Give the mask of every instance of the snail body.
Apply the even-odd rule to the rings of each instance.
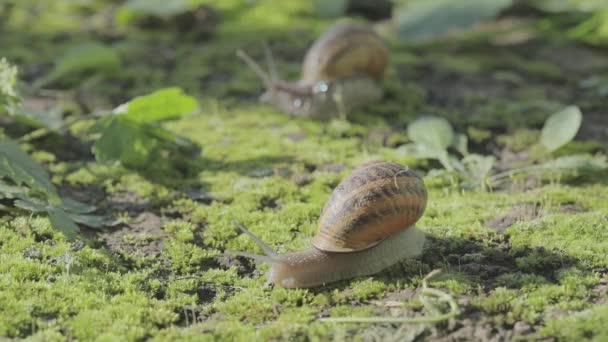
[[[388,61],[388,50],[381,38],[367,25],[351,22],[340,22],[329,28],[309,49],[303,61],[301,77],[297,83],[293,84],[277,79],[276,71],[268,48],[266,52],[270,73],[266,72],[244,52],[239,51],[238,55],[255,71],[265,84],[266,91],[261,97],[262,102],[273,104],[281,110],[294,116],[325,120],[342,115],[349,111],[380,100],[384,94],[379,84]]]
[[[324,207],[319,223],[319,228],[310,248],[302,251],[280,255],[244,227],[238,225],[241,230],[252,238],[264,251],[266,255],[260,255],[243,252],[233,252],[233,254],[249,257],[261,262],[270,263],[269,282],[281,287],[292,288],[312,287],[350,278],[374,274],[407,257],[420,255],[425,239],[423,233],[415,228],[414,224],[421,216],[426,206],[427,194],[423,182],[414,172],[403,166],[391,163],[376,162],[362,165],[339,184]]]

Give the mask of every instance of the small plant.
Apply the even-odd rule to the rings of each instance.
[[[462,180],[462,186],[483,189],[494,186],[519,173],[531,173],[542,174],[557,170],[594,171],[608,168],[608,164],[605,159],[581,154],[555,158],[551,158],[551,153],[573,140],[579,130],[582,120],[582,115],[579,108],[575,106],[569,106],[550,116],[546,121],[542,130],[539,142],[532,147],[540,151],[540,163],[492,174],[496,159],[495,157],[469,153],[467,149],[467,139],[465,135],[455,133],[449,122],[442,118],[428,116],[419,119],[408,125],[408,136],[413,142],[399,147],[396,154],[423,159],[434,159],[440,162],[446,171],[458,175]],[[457,152],[462,156],[460,159],[452,152]]]
[[[178,136],[158,125],[159,122],[177,118],[194,111],[198,105],[197,101],[192,97],[185,94],[178,88],[168,88],[160,90],[148,95],[138,97],[115,109],[112,114],[103,118],[93,127],[92,133],[100,134],[93,146],[93,152],[98,162],[117,162],[126,167],[137,169],[143,169],[150,166],[157,168],[168,167],[169,160],[165,156],[171,152],[179,152],[189,153],[197,150],[197,146],[187,139]]]

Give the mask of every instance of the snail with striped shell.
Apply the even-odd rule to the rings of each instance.
[[[383,97],[383,91],[379,84],[388,61],[389,52],[384,42],[368,25],[348,21],[338,23],[329,28],[311,47],[305,56],[302,68],[301,80],[294,85],[278,79],[276,70],[269,48],[265,49],[269,72],[264,71],[254,60],[241,50],[236,53],[253,69],[265,85],[266,91],[259,99],[263,102],[273,104],[281,110],[294,116],[325,120],[341,116],[345,116],[347,112],[378,101]]]
[[[306,250],[280,255],[244,227],[237,224],[240,229],[254,240],[264,250],[265,256],[232,250],[231,254],[253,258],[255,261],[270,263],[269,282],[281,287],[290,288],[302,288],[313,287],[345,279],[374,274],[408,257],[416,256],[421,253],[425,238],[423,233],[415,228],[415,224],[422,215],[426,206],[427,194],[423,181],[408,167],[393,163],[381,162],[365,163],[357,168],[336,187],[324,208],[319,223],[318,231],[312,242],[313,246]]]

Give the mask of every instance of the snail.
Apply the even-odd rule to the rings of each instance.
[[[294,85],[278,79],[275,65],[269,48],[265,45],[265,50],[268,67],[268,72],[243,51],[239,50],[236,54],[254,70],[264,84],[266,91],[260,98],[261,102],[273,104],[281,110],[294,116],[325,120],[344,115],[349,111],[380,100],[384,96],[379,82],[382,78],[389,56],[388,49],[383,41],[367,24],[351,22],[339,22],[328,29],[309,49],[303,61],[301,79]]]
[[[230,254],[247,257],[271,265],[268,282],[284,288],[305,288],[318,286],[345,279],[374,274],[408,257],[420,255],[425,239],[424,234],[415,228],[415,223],[422,215],[426,207],[427,193],[422,179],[406,166],[384,162],[373,162],[364,164],[357,168],[336,187],[325,206],[320,217],[318,231],[312,242],[313,246],[305,250],[284,254],[279,254],[243,226],[237,223],[238,227],[261,247],[266,255],[261,255],[238,251],[229,251]]]

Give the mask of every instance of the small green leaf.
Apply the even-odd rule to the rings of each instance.
[[[467,171],[467,176],[472,179],[474,185],[484,189],[488,180],[490,173],[497,159],[493,156],[485,156],[477,154],[469,154],[462,159],[462,163],[463,163]]]
[[[467,29],[480,22],[485,19],[492,18],[496,16],[501,10],[511,5],[512,0],[422,0],[409,0],[397,8],[395,18],[397,24],[399,36],[404,39],[413,40],[419,40],[432,38],[443,35],[451,31]]]
[[[38,85],[45,85],[67,77],[79,74],[85,72],[89,72],[106,74],[112,74],[120,69],[121,65],[121,61],[117,52],[112,48],[97,42],[86,42],[68,49],[65,53],[57,62],[54,69],[45,77],[38,82]]]
[[[462,134],[455,134],[454,137],[453,141],[451,145],[454,148],[460,153],[464,156],[468,155],[468,139],[466,135]]]
[[[63,209],[59,208],[53,208],[48,211],[49,218],[54,229],[63,232],[66,237],[71,240],[75,239],[77,235],[80,230],[79,228]]]
[[[420,118],[415,121],[408,126],[407,133],[409,138],[418,145],[422,145],[426,150],[435,151],[445,151],[452,143],[454,139],[454,133],[452,127],[448,121],[442,118],[429,116]]]
[[[547,119],[541,132],[541,144],[545,146],[550,151],[554,151],[571,141],[576,135],[580,127],[582,120],[582,115],[579,108],[575,106],[569,106],[564,109],[552,115]]]
[[[15,89],[15,85],[17,80],[17,69],[15,66],[11,66],[5,58],[1,58],[0,61],[0,114],[6,114],[13,115],[15,111],[20,105],[20,99]]]
[[[147,95],[135,98],[126,104],[126,108],[121,106],[120,109],[125,111],[124,115],[134,122],[154,122],[178,118],[186,114],[193,112],[198,106],[196,99],[191,96],[184,94],[180,88],[173,87],[156,91]]]

